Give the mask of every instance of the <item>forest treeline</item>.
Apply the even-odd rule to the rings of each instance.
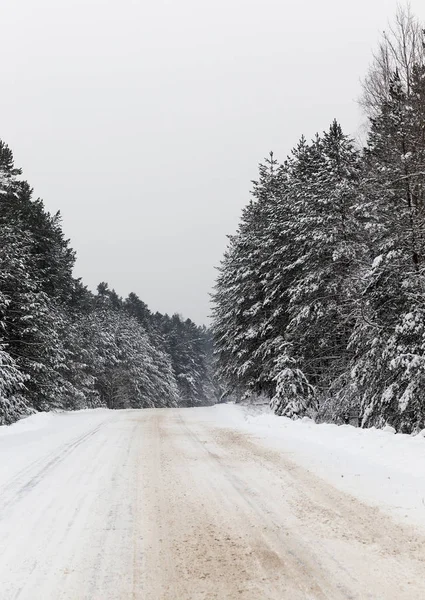
[[[399,11],[394,25],[384,34],[363,85],[362,101],[369,123],[366,145],[360,149],[335,120],[326,131],[309,142],[303,136],[282,165],[271,155],[260,165],[258,179],[253,183],[252,198],[244,209],[237,232],[231,237],[221,265],[214,293],[214,334],[219,375],[228,395],[239,397],[262,394],[270,398],[276,414],[294,417],[308,415],[319,421],[345,422],[356,414],[362,426],[390,424],[404,432],[425,428],[425,37],[423,27],[409,11]]]
[[[63,235],[60,215],[49,215],[40,199],[34,199],[32,190],[15,166],[12,151],[0,140],[0,425],[8,424],[32,412],[59,409],[71,410],[104,406],[111,408],[130,408],[186,406],[196,406],[214,403],[216,391],[212,379],[212,339],[208,330],[180,317],[152,313],[141,299],[133,292],[124,300],[105,283],[100,283],[94,295],[72,274],[76,255]]]

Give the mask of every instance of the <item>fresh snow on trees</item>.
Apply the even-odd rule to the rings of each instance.
[[[296,416],[307,415],[343,423],[356,413],[364,426],[389,424],[404,432],[425,428],[425,136],[425,88],[424,31],[409,13],[399,12],[395,29],[386,34],[365,83],[364,104],[371,118],[367,146],[361,151],[335,120],[327,131],[309,143],[303,137],[282,166],[271,155],[261,167],[248,206],[244,209],[238,231],[231,239],[221,264],[213,297],[213,330],[218,364],[217,373],[228,395],[267,394],[277,415]]]
[[[30,186],[20,179],[21,171],[15,168],[12,151],[0,140],[0,425],[9,424],[30,412],[57,409],[75,410],[88,407],[133,408],[212,404],[216,393],[212,378],[212,353],[209,331],[177,316],[153,315],[145,304],[133,292],[124,301],[103,282],[95,296],[71,275],[76,256],[63,236],[60,214],[52,216],[45,211],[42,200],[33,200]]]

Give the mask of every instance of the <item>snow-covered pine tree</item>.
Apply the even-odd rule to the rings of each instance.
[[[0,141],[0,170],[3,174],[0,199],[0,234],[3,251],[3,264],[0,291],[7,300],[3,316],[5,325],[2,332],[3,344],[25,377],[25,386],[22,390],[22,395],[29,409],[46,410],[61,406],[60,396],[63,389],[67,355],[59,331],[63,312],[48,293],[49,289],[54,290],[59,298],[59,285],[55,285],[53,274],[59,272],[59,267],[52,269],[47,266],[63,263],[61,259],[62,249],[67,253],[67,242],[60,243],[61,237],[60,225],[51,219],[44,211],[41,201],[33,202],[31,198],[31,190],[26,182],[19,180],[20,170],[14,167],[13,155],[8,147]],[[70,272],[73,253],[68,253],[66,275],[68,288],[73,286]],[[49,230],[54,233],[54,240],[49,244]]]
[[[145,407],[211,403],[210,355],[205,352],[207,333],[190,321],[180,322],[186,359],[178,374],[182,380],[193,383],[193,395],[183,397],[178,388],[173,359],[167,350],[167,334],[161,331],[162,315],[153,316],[145,304],[133,293],[124,301],[103,282],[96,297],[71,275],[75,256],[63,234],[59,213],[53,216],[47,213],[41,200],[33,200],[31,187],[19,178],[21,171],[15,168],[12,151],[0,140],[0,423],[8,423],[34,410],[50,410],[56,408],[75,409],[105,405],[112,407]]]
[[[31,412],[31,405],[25,397],[25,383],[28,379],[28,375],[23,371],[17,360],[18,358],[10,347],[9,340],[9,315],[12,302],[10,292],[17,283],[16,279],[23,275],[27,258],[24,248],[18,235],[9,228],[1,227],[0,232],[0,425],[8,424]]]
[[[132,292],[127,297],[124,302],[124,307],[127,313],[131,316],[137,319],[140,324],[146,331],[150,331],[152,328],[152,316],[150,311],[148,307],[136,294]]]
[[[397,71],[393,73],[388,98],[383,102],[379,114],[372,119],[366,155],[367,177],[366,184],[369,195],[374,198],[379,225],[375,235],[375,258],[366,277],[366,285],[362,298],[362,314],[358,321],[351,344],[356,353],[353,369],[352,393],[361,396],[362,418],[365,425],[381,425],[389,422],[399,429],[407,431],[425,427],[425,397],[424,393],[425,371],[425,304],[424,299],[425,285],[424,272],[425,198],[425,89],[424,64],[412,65],[408,87],[400,78]]]
[[[170,358],[174,374],[179,390],[180,404],[184,406],[200,406],[212,404],[216,401],[216,392],[211,377],[212,372],[211,365],[212,356],[209,350],[210,339],[208,331],[203,327],[198,327],[189,319],[183,320],[178,314],[174,314],[171,318],[166,315],[157,315],[155,319],[156,323],[156,331],[155,338]]]
[[[107,284],[99,284],[96,307],[91,320],[91,345],[96,349],[97,359],[92,370],[95,381],[95,388],[99,393],[101,401],[111,408],[142,408],[160,406],[177,406],[179,401],[178,390],[169,358],[163,351],[152,344],[147,333],[139,322],[125,311],[123,303],[113,290],[109,290]]]
[[[322,138],[318,137],[309,145],[303,137],[283,166],[277,165],[273,160],[260,168],[260,177],[254,188],[254,199],[244,211],[237,234],[232,237],[220,268],[214,296],[214,318],[213,327],[221,377],[231,389],[264,393],[273,397],[272,406],[278,414],[301,414],[310,409],[316,409],[335,379],[345,375],[348,363],[347,343],[354,323],[353,303],[357,288],[352,281],[365,248],[362,241],[365,215],[356,203],[360,190],[361,158],[353,143],[335,121]]]
[[[243,211],[237,234],[229,238],[229,243],[220,267],[213,297],[213,330],[218,366],[217,373],[228,394],[269,393],[272,383],[265,370],[264,359],[270,356],[270,348],[265,348],[269,333],[268,321],[275,310],[271,297],[267,301],[265,290],[270,273],[268,261],[273,250],[273,241],[269,236],[269,227],[275,216],[277,205],[281,202],[285,177],[284,168],[278,164],[272,153],[259,168],[259,179],[253,182],[252,200]]]
[[[27,259],[25,251],[21,244],[21,232],[14,232],[12,228],[4,223],[0,228],[0,425],[9,424],[30,412],[31,408],[23,395],[25,381],[29,378],[22,371],[17,363],[8,350],[7,335],[8,318],[7,314],[10,298],[8,291],[10,284],[10,278],[18,276]],[[19,169],[15,169],[13,155],[10,149],[0,139],[0,206],[11,191],[17,176],[21,173]]]
[[[288,322],[276,369],[277,390],[272,404],[278,414],[302,414],[309,410],[315,411],[329,394],[331,383],[344,374],[347,367],[347,343],[353,324],[352,298],[355,291],[350,276],[358,262],[362,225],[360,215],[353,210],[358,193],[361,168],[360,157],[352,141],[344,135],[338,123],[334,121],[322,138],[318,137],[308,146],[303,138],[290,159],[290,193],[292,197],[292,218],[288,225],[293,264],[285,264],[285,270],[292,273],[293,279],[287,292],[289,297]]]

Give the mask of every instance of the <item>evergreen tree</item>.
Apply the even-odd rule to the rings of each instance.
[[[425,338],[423,330],[425,311],[424,297],[425,143],[423,136],[425,117],[424,65],[415,65],[407,92],[396,71],[393,76],[388,99],[383,104],[380,112],[372,121],[366,156],[367,174],[367,189],[375,201],[379,223],[374,240],[375,260],[366,275],[366,285],[362,298],[362,311],[351,343],[356,353],[353,371],[352,393],[360,396],[363,424],[381,425],[389,422],[400,429],[408,431],[425,426],[425,397],[422,390],[425,373],[425,365],[423,357]]]
[[[264,359],[270,355],[270,347],[266,347],[270,332],[270,320],[274,314],[275,308],[272,298],[266,296],[265,290],[270,276],[270,256],[273,250],[273,242],[268,235],[268,229],[275,216],[276,207],[282,199],[285,176],[285,169],[279,165],[271,153],[265,164],[260,164],[258,181],[253,182],[252,198],[248,206],[244,209],[237,235],[230,238],[229,245],[219,269],[219,274],[213,296],[213,328],[218,364],[218,375],[225,384],[227,392],[239,394],[268,392],[270,388],[269,376],[264,376]]]
[[[125,301],[103,281],[99,286],[97,295],[93,296],[72,274],[75,256],[63,234],[59,212],[53,217],[45,211],[42,200],[33,200],[31,187],[20,178],[21,171],[14,166],[13,153],[0,141],[0,424],[9,423],[35,410],[78,409],[103,405],[112,408],[138,408],[160,406],[197,405],[211,402],[210,356],[205,351],[206,333],[189,321],[179,323],[168,331],[162,331],[163,315],[152,315],[147,306],[133,292]],[[172,357],[168,350],[175,342],[166,338],[169,333],[171,337],[180,336],[178,347],[184,349]]]
[[[293,268],[297,270],[294,280],[289,289],[289,322],[286,331],[288,365],[283,361],[286,379],[294,364],[297,371],[288,380],[291,386],[294,379],[299,379],[299,389],[305,389],[308,397],[303,400],[287,403],[286,386],[280,381],[281,392],[275,396],[276,410],[281,413],[304,412],[310,404],[313,410],[318,410],[331,392],[331,385],[346,374],[348,362],[347,344],[354,324],[355,299],[359,290],[355,283],[358,266],[365,252],[363,245],[364,213],[359,207],[361,166],[360,154],[335,120],[322,138],[317,137],[311,146],[298,153],[292,171],[292,187],[296,198],[292,223],[293,238],[297,253]]]

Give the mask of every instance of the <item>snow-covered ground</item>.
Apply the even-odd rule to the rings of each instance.
[[[64,414],[38,414],[0,431],[0,600],[214,600],[283,600],[367,598],[398,600],[425,597],[425,439],[383,432],[291,421],[270,415],[265,408],[222,405],[208,408],[119,411],[98,410]]]
[[[384,430],[356,428],[348,425],[316,424],[307,418],[295,421],[272,414],[268,406],[227,405],[216,405],[210,409],[212,419],[232,427],[241,428],[258,438],[263,443],[281,452],[339,489],[350,494],[363,501],[376,506],[401,522],[408,522],[425,530],[425,438],[423,434],[415,435],[395,434],[391,427]]]

